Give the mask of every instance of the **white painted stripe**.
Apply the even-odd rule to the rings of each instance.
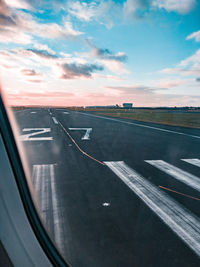
[[[40,178],[39,180],[40,172],[41,165],[33,165],[33,174],[32,172],[33,179],[32,177],[33,181],[34,189],[38,200],[38,195],[37,195],[39,191],[40,185],[39,187]]]
[[[52,212],[54,231],[54,239],[56,244],[58,248],[61,252],[64,252],[63,249],[64,244],[63,239],[63,232],[62,234],[63,229],[61,223],[61,218],[60,214],[57,194],[56,189],[54,166],[53,164],[49,164],[45,165],[33,165],[33,181],[35,181],[34,186],[35,191],[36,193],[38,205],[41,211],[41,215],[44,221],[45,227],[49,227],[48,226],[49,217],[48,219],[49,214],[48,214],[51,209],[49,200],[50,196],[52,200]]]
[[[69,112],[62,112],[65,114],[69,114]]]
[[[40,182],[39,195],[38,197],[40,197],[40,206],[42,217],[44,221],[45,226],[46,226],[47,218],[46,209],[45,211],[47,204],[47,196],[45,190],[45,179],[48,177],[46,177],[48,174],[48,165],[42,165],[40,177],[38,178],[40,178]]]
[[[154,212],[160,217],[159,218],[179,236],[199,257],[200,255],[200,223],[198,218],[193,214],[178,203],[158,188],[156,187],[128,166],[123,162],[104,162],[134,193]]]
[[[160,160],[146,160],[144,161],[159,169],[163,171],[169,175],[180,181],[193,188],[200,192],[200,178],[178,168],[164,161]]]
[[[199,167],[200,167],[200,159],[183,159],[181,160],[196,166]]]
[[[54,169],[54,165],[49,165],[50,167],[51,186],[52,194],[52,199],[53,213],[54,225],[54,229],[55,241],[58,248],[61,252],[65,252],[63,250],[63,244],[64,242],[62,240],[63,237],[61,223],[59,213],[59,207],[57,195],[56,189],[55,176]]]
[[[34,114],[38,112],[32,111],[31,114]]]
[[[54,117],[52,117],[53,120],[55,124],[58,124],[58,122],[56,118]]]
[[[102,119],[109,120],[125,124],[132,125],[140,127],[147,128],[160,131],[176,134],[190,137],[195,138],[196,138],[200,139],[200,136],[193,135],[180,132],[169,130],[161,128],[150,126],[142,124],[131,122],[126,121],[113,118],[100,116],[98,115],[90,114],[77,111],[74,111],[83,115],[94,117]]]

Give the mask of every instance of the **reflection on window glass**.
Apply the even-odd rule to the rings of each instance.
[[[1,78],[7,101],[15,116],[19,130],[18,138],[25,151],[40,217],[50,236],[65,259],[73,266],[178,266],[199,266],[200,248],[200,223],[199,218],[200,182],[200,51],[200,25],[199,21],[200,3],[196,0],[158,0],[146,1],[140,0],[114,1],[36,1],[22,0],[14,1],[2,0],[0,4],[0,60]]]

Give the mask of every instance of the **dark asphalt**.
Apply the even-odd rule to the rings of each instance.
[[[31,109],[15,113],[21,134],[27,134],[21,131],[25,128],[50,128],[51,132],[39,135],[43,137],[53,137],[53,141],[29,141],[23,142],[27,156],[30,172],[34,165],[49,164],[55,164],[56,191],[58,198],[62,228],[64,255],[65,259],[73,266],[102,267],[110,267],[177,266],[200,266],[200,259],[171,229],[160,220],[158,216],[147,207],[108,167],[104,166],[81,153],[62,128],[60,124],[56,124],[52,119],[53,117],[62,124],[83,151],[101,162],[108,161],[123,161],[133,169],[156,186],[160,185],[200,199],[199,192],[195,190],[145,162],[145,160],[163,160],[200,178],[200,168],[182,161],[181,159],[200,158],[200,139],[191,136],[200,136],[200,130],[178,127],[172,127],[149,123],[143,123],[131,121],[137,124],[183,133],[187,135],[162,131],[146,127],[123,123],[119,121],[131,122],[128,120],[109,120],[69,110],[69,114],[65,114],[66,110],[52,109]],[[194,214],[200,217],[200,201],[192,199],[167,191],[166,193]],[[92,128],[90,135],[90,140],[81,140],[86,131],[69,130],[69,128]],[[48,223],[50,234],[54,239],[54,232],[52,223]],[[48,220],[53,220],[50,214]],[[51,204],[48,209],[53,209]]]

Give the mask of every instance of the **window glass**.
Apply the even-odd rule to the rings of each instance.
[[[54,243],[65,259],[73,266],[199,266],[200,246],[200,223],[199,219],[200,183],[200,24],[199,16],[200,4],[197,0],[175,1],[177,0],[75,1],[52,0],[54,1],[4,0],[0,2],[0,60],[1,82],[4,89],[6,103],[11,109],[17,123],[18,131],[16,138],[23,148],[33,190],[33,197],[42,221]]]

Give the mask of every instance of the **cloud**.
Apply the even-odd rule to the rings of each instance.
[[[132,85],[128,86],[109,86],[105,88],[107,88],[118,91],[118,92],[128,94],[126,95],[133,94],[152,94],[153,92],[154,91],[159,89],[161,88],[154,88],[142,85]]]
[[[7,16],[10,15],[10,10],[7,4],[4,0],[0,0],[0,14],[3,15]]]
[[[50,53],[49,52],[45,50],[31,49],[30,49],[25,50],[29,52],[29,51],[38,56],[46,59],[54,59],[58,57],[54,54]]]
[[[21,9],[31,10],[32,8],[29,2],[30,1],[16,0],[5,0],[6,4],[10,7],[14,8]]]
[[[68,54],[66,58],[64,53],[62,56],[58,56],[45,50],[39,50],[34,48],[26,49],[20,48],[16,48],[9,51],[4,50],[0,52],[0,56],[1,66],[9,68],[16,66],[16,69],[21,72],[24,76],[35,76],[42,75],[43,72],[44,77],[49,78],[53,80],[60,79],[66,80],[73,79],[92,78],[93,74],[94,74],[98,71],[103,71],[104,69],[102,65],[100,64],[89,62],[82,58],[74,57]],[[35,71],[34,68],[40,69],[40,73]],[[33,66],[30,70],[29,66]],[[32,82],[36,82],[35,80]]]
[[[92,52],[94,55],[95,56],[102,59],[108,60],[112,60],[121,62],[125,62],[127,60],[127,56],[126,54],[122,52],[117,52],[119,53],[115,54],[108,49],[103,49],[95,47],[93,47],[92,50]]]
[[[63,26],[61,26],[55,23],[44,24],[34,23],[32,24],[38,27],[36,28],[31,27],[30,32],[32,31],[33,34],[43,37],[50,38],[54,38],[69,39],[74,38],[84,33],[77,31],[73,29],[72,24],[70,21],[66,21]]]
[[[127,18],[141,18],[147,15],[147,13],[153,9],[157,10],[158,9],[164,9],[168,12],[175,12],[183,15],[188,13],[192,11],[194,8],[196,4],[196,0],[127,0],[123,5],[123,9],[124,17]]]
[[[28,79],[30,80],[26,80],[32,83],[41,83],[45,81],[41,80],[38,80]]]
[[[88,22],[92,20],[95,16],[96,12],[97,4],[94,2],[89,3],[76,1],[77,2],[71,2],[68,9],[69,13],[74,16],[83,21],[87,21]]]
[[[123,7],[123,11],[125,19],[126,18],[140,18],[145,16],[146,12],[150,7],[152,3],[152,0],[128,0],[124,3]]]
[[[4,0],[0,0],[0,42],[6,43],[11,42],[26,44],[31,42],[32,38],[21,30],[20,29],[20,22],[18,17],[13,11],[7,4]]]
[[[13,54],[11,51],[4,50],[0,50],[0,65],[6,68],[10,69],[15,68],[21,64],[22,63],[19,57],[16,56],[14,52]]]
[[[74,93],[64,92],[66,91],[51,91],[47,90],[37,91],[25,91],[21,90],[23,91],[18,91],[17,94],[18,95],[22,97],[36,97],[34,98],[41,97],[47,98],[50,97],[63,97],[67,96],[69,97],[74,96]],[[12,96],[16,96],[16,92],[9,92],[9,95]]]
[[[153,6],[158,8],[161,9],[163,8],[169,12],[173,11],[183,15],[188,13],[192,11],[194,8],[196,4],[196,0],[154,0],[153,2]]]
[[[161,73],[170,74],[178,74],[190,76],[199,75],[200,71],[200,49],[199,49],[191,56],[183,60],[173,68],[167,68],[160,71]]]
[[[125,79],[118,76],[111,75],[107,74],[106,75],[102,74],[93,74],[93,76],[96,80],[97,79],[99,78],[108,80],[113,81],[124,81]]]
[[[70,106],[72,102],[72,100],[75,96],[74,93],[67,92],[63,91],[52,91],[48,90],[36,91],[24,91],[18,90],[20,91],[13,91],[7,92],[6,96],[8,101],[9,105],[34,105],[49,106],[47,105],[56,106],[65,106],[69,105]]]
[[[127,60],[127,55],[123,52],[114,53],[110,50],[106,48],[98,48],[87,39],[86,40],[85,39],[86,43],[91,49],[91,51],[90,55],[86,55],[93,58],[94,57],[96,57],[99,62],[107,67],[111,71],[119,74],[120,73],[128,73],[128,72],[125,67],[124,64]]]
[[[22,69],[21,72],[23,75],[28,76],[37,76],[41,75],[41,74],[32,69]]]
[[[106,89],[110,90],[110,94],[112,92],[117,92],[117,95],[111,97],[109,98],[116,102],[114,103],[132,102],[134,106],[153,106],[157,107],[162,106],[199,106],[200,96],[198,95],[192,95],[194,96],[187,95],[181,94],[183,95],[177,94],[162,94],[157,92],[158,88],[151,88],[147,86],[137,85],[130,86],[132,85],[129,86],[107,86]]]
[[[183,80],[160,80],[157,84],[157,85],[159,88],[168,89],[176,87],[185,83],[185,81]]]
[[[55,23],[39,23],[29,14],[27,14],[23,12],[19,12],[18,14],[20,18],[19,20],[19,24],[20,28],[21,29],[25,32],[30,34],[44,38],[48,38],[52,39],[54,38],[67,39],[72,39],[82,34],[82,32],[77,31],[73,29],[72,23],[69,20],[65,21],[63,25],[59,25]]]
[[[36,42],[32,45],[38,50],[40,50],[47,51],[49,54],[54,55],[56,54],[55,51],[54,52],[51,48],[47,47],[49,46],[45,44],[41,44]]]
[[[92,64],[84,64],[70,63],[66,63],[59,66],[61,67],[62,73],[61,78],[64,79],[74,79],[78,77],[82,77],[89,78],[91,77],[93,72],[96,71],[102,71],[103,69],[103,67],[98,65]]]
[[[195,39],[196,42],[200,42],[200,31],[196,31],[198,32],[195,32],[191,34],[186,37],[186,40]]]
[[[18,65],[27,65],[25,66],[31,65],[35,65],[39,63],[39,67],[41,68],[45,66],[45,67],[49,68],[56,64],[56,61],[60,59],[54,54],[52,54],[45,50],[40,50],[33,48],[27,49],[19,48],[15,48],[17,49],[12,49],[9,53],[12,61],[18,63]],[[55,61],[55,63],[52,62]]]
[[[109,1],[93,1],[89,3],[87,2],[78,1],[74,2],[75,1],[69,1],[68,3],[68,7],[67,9],[69,13],[77,18],[82,21],[88,22],[95,21],[99,22],[101,24],[105,25],[108,29],[112,28],[113,24],[113,17],[117,14],[119,9],[117,4],[111,0],[107,0]]]
[[[108,60],[112,60],[116,61],[123,62],[127,61],[127,55],[123,52],[119,52],[115,54],[110,50],[107,48],[99,48],[95,46],[95,45],[91,43],[89,39],[85,39],[86,44],[91,48],[91,49],[92,56],[94,56],[98,58]]]
[[[20,9],[12,8],[18,6],[23,6],[26,2],[17,0],[9,1],[0,0],[0,42],[6,43],[10,43],[29,44],[33,42],[33,37],[35,36],[43,38],[53,39],[57,38],[62,39],[72,39],[77,37],[82,34],[82,32],[76,31],[73,27],[71,21],[67,20],[62,24],[64,25],[59,25],[55,23],[44,23],[38,22],[36,17],[33,16],[29,13],[25,12]],[[30,5],[27,3],[27,9]]]

